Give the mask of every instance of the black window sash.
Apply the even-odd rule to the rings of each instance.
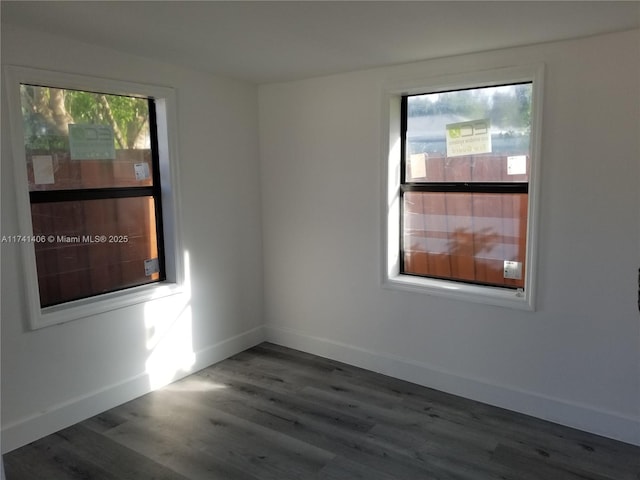
[[[149,97],[148,101],[150,136],[153,171],[152,175],[154,194],[153,193],[156,228],[156,233],[158,257],[159,269],[159,281],[166,280],[164,241],[164,234],[162,208],[161,195],[162,197],[158,140],[157,129],[157,120],[155,100]]]
[[[145,197],[152,197],[154,202],[159,271],[159,281],[166,280],[164,244],[161,197],[161,182],[158,147],[157,125],[155,103],[153,98],[148,98],[149,124],[152,161],[152,186],[128,187],[117,187],[82,189],[35,191],[29,193],[31,204],[76,201],[83,201],[107,199]]]
[[[528,194],[528,182],[406,182],[406,173],[407,135],[408,113],[408,95],[402,95],[401,100],[401,116],[400,125],[401,131],[400,192],[400,227],[399,231],[400,265],[400,272],[405,274],[404,255],[404,192],[469,193],[492,194]],[[474,282],[464,281],[464,283],[476,283]]]

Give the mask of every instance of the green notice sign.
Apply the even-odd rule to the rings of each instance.
[[[446,138],[447,156],[451,157],[476,154],[485,153],[490,153],[492,150],[489,118],[471,121],[454,123],[446,125]]]
[[[71,160],[91,160],[102,159],[112,160],[116,159],[113,127],[106,125],[82,124],[69,124],[69,136]]]

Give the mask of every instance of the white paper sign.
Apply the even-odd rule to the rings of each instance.
[[[150,276],[155,273],[159,273],[159,265],[158,258],[151,258],[153,259],[148,259],[144,261],[145,274],[146,276]]]
[[[107,159],[112,160],[116,159],[113,127],[106,125],[82,124],[69,124],[69,136],[71,160],[80,160]]]
[[[136,180],[140,181],[148,179],[150,176],[150,172],[149,165],[146,163],[137,163],[139,164],[134,164],[135,176]]]
[[[32,158],[33,171],[34,175],[34,184],[55,184],[53,165],[53,159],[51,155],[34,155]]]
[[[489,119],[480,119],[472,121],[455,123],[446,125],[446,137],[447,157],[451,157],[468,155],[486,153],[490,153],[492,150]]]
[[[411,175],[412,179],[419,178],[426,178],[426,165],[427,153],[420,153],[418,154],[411,154],[410,157]]]
[[[527,159],[526,155],[520,155],[518,156],[511,156],[507,157],[507,171],[508,175],[513,175],[526,174],[527,172],[526,167]]]
[[[504,273],[503,277],[509,279],[522,279],[522,263],[514,261],[508,261],[504,260]]]

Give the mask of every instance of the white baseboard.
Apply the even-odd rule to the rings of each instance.
[[[1,445],[3,454],[43,437],[148,393],[152,390],[149,381],[149,377],[145,372],[116,384],[108,386],[53,406],[46,411],[37,413],[13,422],[3,427]],[[172,382],[258,344],[265,340],[264,326],[259,326],[246,332],[224,340],[195,353],[195,362],[190,371],[181,371],[171,380]]]
[[[266,325],[266,341],[324,357],[452,394],[521,413],[617,440],[640,446],[640,419],[609,412],[589,406],[547,396],[503,385],[498,385],[487,380],[464,377],[420,362],[383,353],[376,352],[324,338],[307,335],[293,330]]]
[[[530,415],[564,425],[640,446],[640,419],[621,415],[582,405],[476,379],[468,378],[438,369],[421,362],[364,349],[339,342],[273,326],[261,326],[210,346],[196,353],[196,361],[190,372],[182,372],[175,380],[220,361],[266,340],[281,345],[310,353],[474,400]],[[13,422],[2,428],[2,454],[152,391],[146,373],[53,406],[47,410]]]

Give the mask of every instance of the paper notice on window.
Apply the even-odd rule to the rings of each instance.
[[[32,157],[33,172],[35,184],[54,184],[55,182],[54,178],[53,159],[51,155],[36,155]]]
[[[504,279],[522,279],[522,263],[514,261],[508,261],[504,260]]]
[[[137,181],[145,180],[149,178],[150,178],[150,171],[148,163],[138,163],[134,165],[135,177]]]
[[[417,154],[410,154],[410,169],[412,179],[421,178],[426,178],[426,161],[428,157],[426,153],[421,153]]]
[[[154,274],[159,272],[159,263],[158,258],[151,258],[153,259],[148,259],[144,261],[145,274],[146,276],[150,276]]]
[[[71,160],[114,160],[116,157],[115,152],[114,133],[113,128],[109,125],[79,124],[69,124],[69,131],[70,153]]]
[[[446,141],[447,157],[451,157],[486,153],[490,153],[492,150],[489,119],[481,119],[472,121],[455,123],[446,125]]]
[[[508,175],[519,175],[527,173],[527,159],[526,155],[520,155],[516,156],[507,156],[507,171]]]

